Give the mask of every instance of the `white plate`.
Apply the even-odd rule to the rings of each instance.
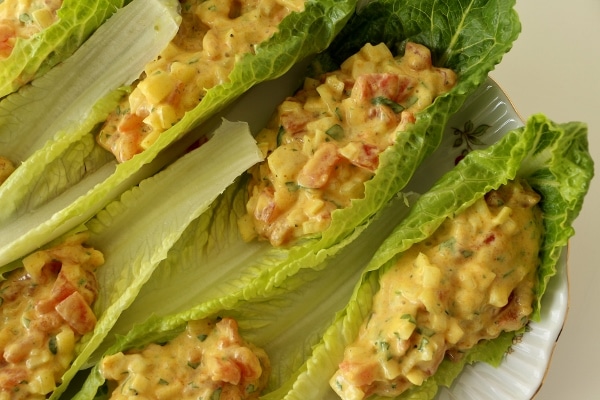
[[[442,388],[437,396],[438,400],[466,400],[531,399],[540,388],[549,365],[553,350],[565,320],[568,304],[567,252],[565,248],[559,261],[557,275],[551,279],[543,299],[540,322],[531,322],[528,330],[518,343],[514,344],[499,367],[495,368],[485,363],[479,363],[466,367],[459,377],[450,388]],[[473,146],[474,149],[492,144],[509,131],[524,124],[506,95],[495,82],[490,79],[470,97],[459,112],[450,120],[442,143],[437,151],[419,168],[409,186],[410,189],[421,192],[427,190],[437,178],[454,165],[456,159],[465,147],[465,141],[457,147],[455,129],[466,131],[472,126],[471,132],[483,124],[490,126],[480,138],[483,144]]]

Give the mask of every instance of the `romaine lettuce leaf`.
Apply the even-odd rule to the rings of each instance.
[[[538,114],[529,119],[525,127],[510,132],[500,141],[486,149],[471,152],[452,170],[444,175],[431,190],[421,196],[411,209],[410,213],[385,240],[366,267],[357,289],[352,298],[323,336],[320,344],[314,348],[312,355],[294,377],[270,398],[300,399],[313,394],[334,396],[328,382],[342,359],[345,346],[353,341],[371,305],[373,295],[377,290],[379,276],[410,246],[429,237],[444,220],[460,212],[486,193],[515,178],[523,178],[542,195],[541,205],[544,216],[545,237],[540,256],[539,280],[536,288],[537,302],[534,306],[533,320],[539,319],[540,303],[549,279],[556,274],[556,266],[560,255],[573,233],[572,223],[579,213],[593,174],[593,162],[588,151],[586,124],[576,122],[557,124]],[[399,398],[430,399],[436,395],[438,385],[449,385],[467,363],[482,361],[497,365],[512,342],[513,334],[503,334],[498,340],[480,343],[459,362],[443,361],[440,371],[421,386],[407,392]]]
[[[190,223],[206,210],[218,195],[224,191],[243,171],[263,158],[246,124],[225,121],[208,141],[199,148],[187,154],[162,171],[124,193],[119,199],[112,202],[84,226],[89,232],[88,244],[105,254],[105,263],[96,272],[99,289],[98,297],[94,303],[93,310],[98,319],[94,331],[84,336],[77,346],[77,357],[62,378],[62,383],[51,396],[56,399],[65,389],[76,373],[85,363],[105,337],[122,311],[132,302],[140,289]]]
[[[58,12],[58,21],[29,39],[18,39],[9,57],[0,60],[0,98],[6,96],[37,77],[42,75],[55,65],[69,57],[88,37],[99,26],[119,8],[124,4],[124,0],[90,0],[86,1],[72,0],[64,0],[62,5]]]
[[[355,7],[355,0],[343,1],[327,0],[323,1],[308,1],[303,12],[291,14],[282,21],[277,32],[267,41],[257,46],[254,54],[247,54],[238,61],[227,82],[209,90],[199,105],[188,113],[174,126],[163,133],[155,143],[142,153],[125,162],[116,165],[102,152],[88,146],[90,133],[88,124],[69,126],[69,132],[58,131],[56,141],[51,140],[38,149],[39,154],[47,154],[60,165],[48,169],[49,160],[37,159],[19,166],[20,172],[27,180],[14,178],[0,187],[0,201],[11,206],[6,217],[12,223],[27,213],[32,213],[37,224],[25,229],[21,228],[19,238],[7,235],[0,253],[0,266],[24,254],[24,250],[33,250],[40,240],[50,241],[66,230],[73,228],[84,221],[124,189],[136,183],[145,176],[137,172],[156,159],[160,153],[191,130],[195,128],[226,107],[250,88],[260,82],[278,77],[298,62],[326,48],[348,19]],[[172,160],[171,156],[162,161],[156,161],[149,170],[154,171]],[[47,214],[37,215],[36,209],[44,204]],[[77,153],[77,157],[63,157],[64,152]],[[38,199],[35,204],[29,204],[33,198]],[[197,134],[202,135],[204,131],[198,130]],[[66,123],[60,118],[58,124]],[[71,138],[67,146],[66,137]]]
[[[154,342],[164,342],[184,330],[186,321],[217,316],[230,316],[237,320],[242,336],[251,342],[268,350],[273,369],[271,373],[270,388],[275,389],[309,358],[311,346],[316,344],[335,314],[349,301],[362,271],[361,267],[367,264],[383,238],[390,234],[394,226],[390,221],[400,221],[408,212],[407,203],[414,201],[414,194],[407,197],[399,196],[377,216],[376,221],[368,226],[361,238],[375,239],[361,241],[359,246],[346,246],[334,257],[325,262],[342,268],[305,268],[270,290],[268,296],[253,297],[246,301],[239,301],[233,298],[199,303],[195,306],[167,316],[153,315],[142,323],[137,325],[123,336],[119,335],[105,352],[110,354]],[[210,210],[204,214],[187,229],[194,231],[194,239],[189,239],[198,246],[210,246],[208,238],[219,235],[220,229],[211,225],[220,211],[216,209],[231,200],[229,189],[220,201],[212,205]],[[96,364],[89,373],[82,389],[75,399],[91,399],[105,382]],[[155,271],[156,276],[164,277],[169,269],[186,260],[185,252],[191,251],[179,242],[171,250],[165,263]],[[212,276],[207,284],[199,273],[185,277],[203,290],[212,284]],[[144,287],[146,299],[143,303],[150,307],[161,307],[158,303],[151,302],[152,297],[148,288]],[[182,291],[181,295],[186,299],[186,292]],[[129,319],[130,311],[123,319]],[[231,259],[236,254],[227,254]]]

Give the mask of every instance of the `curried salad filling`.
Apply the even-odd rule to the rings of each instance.
[[[140,350],[134,350],[104,357],[100,365],[100,370],[111,386],[111,399],[127,399],[133,397],[148,399],[179,399],[183,400],[212,399],[257,399],[267,383],[270,371],[270,364],[267,354],[261,349],[247,342],[239,335],[237,322],[230,317],[216,320],[208,319],[188,322],[186,330],[165,344],[151,344]]]
[[[47,394],[53,391],[75,356],[75,346],[82,336],[94,329],[96,322],[91,306],[97,296],[97,283],[94,272],[104,261],[103,255],[98,251],[83,245],[87,237],[83,234],[77,234],[56,247],[34,253],[23,260],[24,267],[13,271],[0,286],[0,352],[0,399],[45,399]]]
[[[415,114],[428,106],[440,95],[450,90],[457,83],[454,71],[433,66],[429,49],[419,44],[407,43],[404,56],[395,58],[384,44],[366,45],[342,64],[340,70],[325,74],[318,80],[307,78],[301,91],[281,104],[267,127],[257,135],[257,141],[267,160],[252,168],[246,215],[240,219],[240,230],[246,241],[257,237],[268,240],[275,246],[283,245],[305,235],[322,232],[329,226],[332,212],[337,209],[348,207],[353,200],[364,196],[364,183],[373,177],[379,163],[379,154],[396,142],[396,137],[415,121]]]
[[[0,60],[9,57],[14,47],[16,42],[19,38],[28,39],[53,24],[58,20],[57,10],[62,6],[62,0],[4,0],[0,2]]]
[[[392,397],[397,396],[414,385],[420,385],[435,372],[444,358],[457,359],[481,340],[496,338],[502,331],[515,331],[524,327],[531,315],[543,231],[539,206],[540,196],[525,184],[513,182],[489,193],[455,218],[446,220],[430,238],[413,246],[400,257],[395,265],[380,276],[380,288],[374,297],[372,311],[360,329],[358,338],[345,349],[343,361],[329,383],[341,398],[348,400],[362,399],[374,394]]]
[[[182,0],[181,5],[182,22],[178,32],[172,41],[157,59],[146,66],[142,76],[131,92],[111,114],[97,136],[98,144],[114,154],[119,162],[128,160],[154,143],[160,134],[179,121],[185,113],[198,105],[209,89],[226,82],[237,60],[246,54],[255,52],[256,47],[275,33],[280,22],[291,12],[298,12],[304,10],[304,0]]]

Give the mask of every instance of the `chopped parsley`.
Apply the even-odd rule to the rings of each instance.
[[[370,101],[374,105],[381,105],[389,107],[393,112],[397,114],[403,111],[406,108],[401,105],[386,97],[382,96],[377,96],[379,97],[375,97]]]

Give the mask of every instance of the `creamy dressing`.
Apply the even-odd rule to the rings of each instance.
[[[81,337],[94,329],[96,318],[90,307],[97,295],[97,284],[94,272],[104,261],[101,253],[83,245],[86,235],[76,235],[56,247],[36,252],[24,259],[24,267],[13,271],[0,286],[0,349],[2,356],[0,360],[0,399],[45,399],[47,394],[53,391],[74,358],[76,344]]]
[[[113,153],[119,161],[126,161],[150,146],[160,134],[179,121],[186,112],[194,108],[203,98],[209,89],[226,82],[237,60],[249,53],[254,53],[257,46],[273,35],[282,19],[292,12],[304,10],[304,0],[181,0],[182,23],[176,37],[157,59],[146,66],[143,75],[131,93],[109,117],[97,137],[98,143]]]
[[[15,167],[13,162],[7,158],[2,156],[0,156],[0,185],[5,181],[6,181],[11,174],[15,171]]]
[[[165,344],[150,344],[143,349],[107,356],[101,361],[100,370],[111,386],[111,399],[125,399],[133,397],[148,399],[179,399],[183,400],[212,399],[257,399],[267,383],[270,370],[269,359],[263,350],[247,342],[239,335],[237,322],[229,317],[216,321],[207,319],[189,322],[185,331]]]
[[[419,44],[408,43],[403,57],[396,59],[384,44],[375,45],[367,44],[356,54],[343,63],[340,70],[323,75],[320,80],[306,79],[303,89],[280,105],[268,127],[257,135],[257,141],[267,160],[251,169],[252,178],[249,186],[250,198],[247,204],[247,215],[240,220],[240,230],[246,241],[257,237],[267,239],[276,247],[305,235],[321,232],[329,226],[332,212],[336,209],[348,207],[353,199],[364,197],[364,182],[372,178],[378,166],[379,154],[394,143],[397,136],[415,121],[415,113],[430,105],[436,97],[450,90],[456,82],[454,71],[433,66],[429,49]]]
[[[429,238],[406,251],[393,267],[383,273],[380,278],[380,288],[374,297],[373,309],[361,328],[358,338],[345,349],[344,358],[330,384],[340,397],[347,400],[362,399],[373,394],[394,397],[414,385],[420,385],[435,372],[445,356],[455,360],[481,340],[495,338],[503,331],[515,331],[526,325],[532,308],[542,234],[541,210],[536,205],[540,199],[539,195],[527,187],[518,183],[511,183],[487,195],[455,218],[447,221]]]
[[[53,24],[58,20],[57,11],[62,5],[62,0],[4,0],[0,2],[0,59],[7,58],[11,53],[18,38],[27,39]]]

